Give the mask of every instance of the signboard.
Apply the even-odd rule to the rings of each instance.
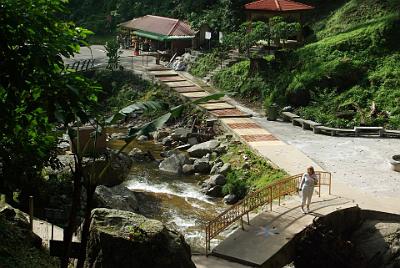
[[[206,39],[210,40],[211,38],[211,32],[205,32],[205,39]]]

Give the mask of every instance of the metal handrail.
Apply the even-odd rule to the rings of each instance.
[[[293,176],[287,177],[272,183],[262,188],[251,193],[234,205],[224,211],[212,220],[207,223],[205,227],[206,237],[206,255],[208,255],[211,240],[228,227],[239,219],[241,220],[241,226],[244,230],[243,221],[243,216],[247,214],[247,221],[249,225],[249,213],[255,209],[266,204],[270,204],[270,209],[272,209],[273,200],[278,199],[278,203],[280,206],[281,197],[298,192],[298,187],[303,174],[298,174]],[[325,185],[329,186],[329,194],[331,194],[332,177],[330,172],[316,171],[316,173],[318,180],[316,187],[318,187],[318,194],[321,195],[321,186]]]

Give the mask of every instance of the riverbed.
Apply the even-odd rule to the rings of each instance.
[[[140,210],[140,214],[150,218],[156,219],[161,221],[171,228],[175,229],[182,233],[194,252],[199,252],[204,253],[205,243],[205,235],[204,224],[209,220],[216,216],[228,207],[223,202],[221,198],[211,198],[200,192],[200,183],[209,176],[190,176],[169,174],[158,170],[158,162],[142,163],[135,162],[132,167],[124,185],[131,190],[135,192],[139,202]],[[138,148],[143,151],[150,151],[154,158],[158,160],[162,159],[159,153],[163,151],[163,146],[150,141],[142,142],[134,141],[128,146],[127,151],[129,151],[133,148]],[[115,149],[121,148],[126,142],[119,140],[109,142],[109,147]],[[224,238],[224,233],[218,238],[211,242],[216,245],[220,240]]]

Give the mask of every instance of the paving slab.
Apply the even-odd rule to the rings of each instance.
[[[236,134],[240,136],[245,135],[270,135],[271,133],[266,130],[262,128],[235,128],[231,130],[236,133]]]
[[[165,76],[169,76],[178,75],[175,71],[171,70],[152,70],[154,71],[150,71],[150,75],[151,74],[157,77]]]
[[[229,117],[251,117],[251,115],[243,112],[240,110],[236,108],[232,109],[222,109],[210,111],[210,113],[218,118]]]
[[[251,220],[249,225],[245,224],[244,230],[239,228],[222,242],[212,250],[212,254],[219,257],[248,265],[268,267],[274,267],[267,264],[268,260],[280,251],[297,233],[301,232],[304,228],[312,223],[314,218],[326,215],[336,210],[356,206],[353,200],[335,196],[323,196],[320,198],[314,194],[313,201],[310,207],[311,211],[309,214],[303,214],[300,209],[300,197],[292,198],[287,201],[283,201],[280,206],[274,206],[272,211],[264,211],[260,213]]]
[[[236,107],[228,103],[224,102],[219,102],[221,103],[210,103],[202,104],[198,105],[205,109],[210,111],[212,110],[229,109],[233,109]]]
[[[242,264],[232,262],[212,256],[205,257],[207,256],[204,255],[192,255],[192,260],[195,264],[197,268],[247,268],[250,266],[246,266]]]
[[[172,89],[179,93],[197,92],[205,92],[205,90],[199,87],[194,86],[192,87],[180,87],[174,88]]]
[[[241,123],[255,123],[254,120],[247,118],[224,118],[220,119],[221,122],[226,124]]]
[[[186,79],[179,76],[179,75],[176,75],[172,76],[161,76],[157,77],[157,79],[163,82],[179,82],[186,81]]]
[[[186,97],[189,98],[202,98],[208,96],[210,96],[210,94],[206,92],[190,92],[186,93],[181,93],[181,95]]]
[[[191,87],[195,86],[194,84],[188,81],[182,81],[180,82],[165,82],[166,85],[172,88],[183,87]]]

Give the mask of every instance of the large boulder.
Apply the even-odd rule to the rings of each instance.
[[[95,177],[99,179],[97,179],[97,185],[105,185],[110,187],[121,184],[124,180],[128,174],[133,163],[132,159],[126,154],[122,152],[118,154],[114,151],[110,151],[107,155],[97,159],[94,163],[92,158],[84,158],[84,169],[83,171],[85,178],[91,177],[90,173],[95,172]],[[101,178],[99,176],[102,172],[105,167],[106,170]]]
[[[145,217],[131,212],[109,209],[96,209],[92,211],[92,218],[87,249],[87,253],[84,267],[108,267],[163,268],[167,267],[188,268],[195,268],[194,264],[191,260],[191,250],[189,245],[185,241],[183,236],[175,231],[167,229],[165,225],[159,221],[149,219]]]
[[[163,171],[175,174],[181,174],[182,172],[182,166],[185,164],[190,164],[190,161],[187,156],[183,153],[175,153],[170,156],[169,157],[164,159],[159,165],[159,169]]]
[[[116,209],[134,212],[138,212],[139,210],[138,202],[136,198],[135,193],[131,191],[126,187],[122,185],[118,185],[113,187],[109,187],[101,185],[97,187],[94,196],[95,207],[102,208]]]
[[[216,175],[214,175],[210,176],[210,177],[206,182],[212,186],[218,185],[222,186],[226,184],[226,179],[224,175],[218,174]]]
[[[209,162],[209,159],[205,157],[204,157],[200,159],[196,159],[193,164],[195,173],[208,174],[209,174],[210,170],[211,170],[211,166]]]
[[[202,157],[209,153],[211,153],[219,146],[220,142],[216,140],[212,140],[205,142],[192,146],[188,151],[189,155],[193,157]]]
[[[207,189],[206,195],[207,195],[211,197],[223,197],[222,191],[222,187],[219,185],[218,185],[211,187],[208,191]]]

